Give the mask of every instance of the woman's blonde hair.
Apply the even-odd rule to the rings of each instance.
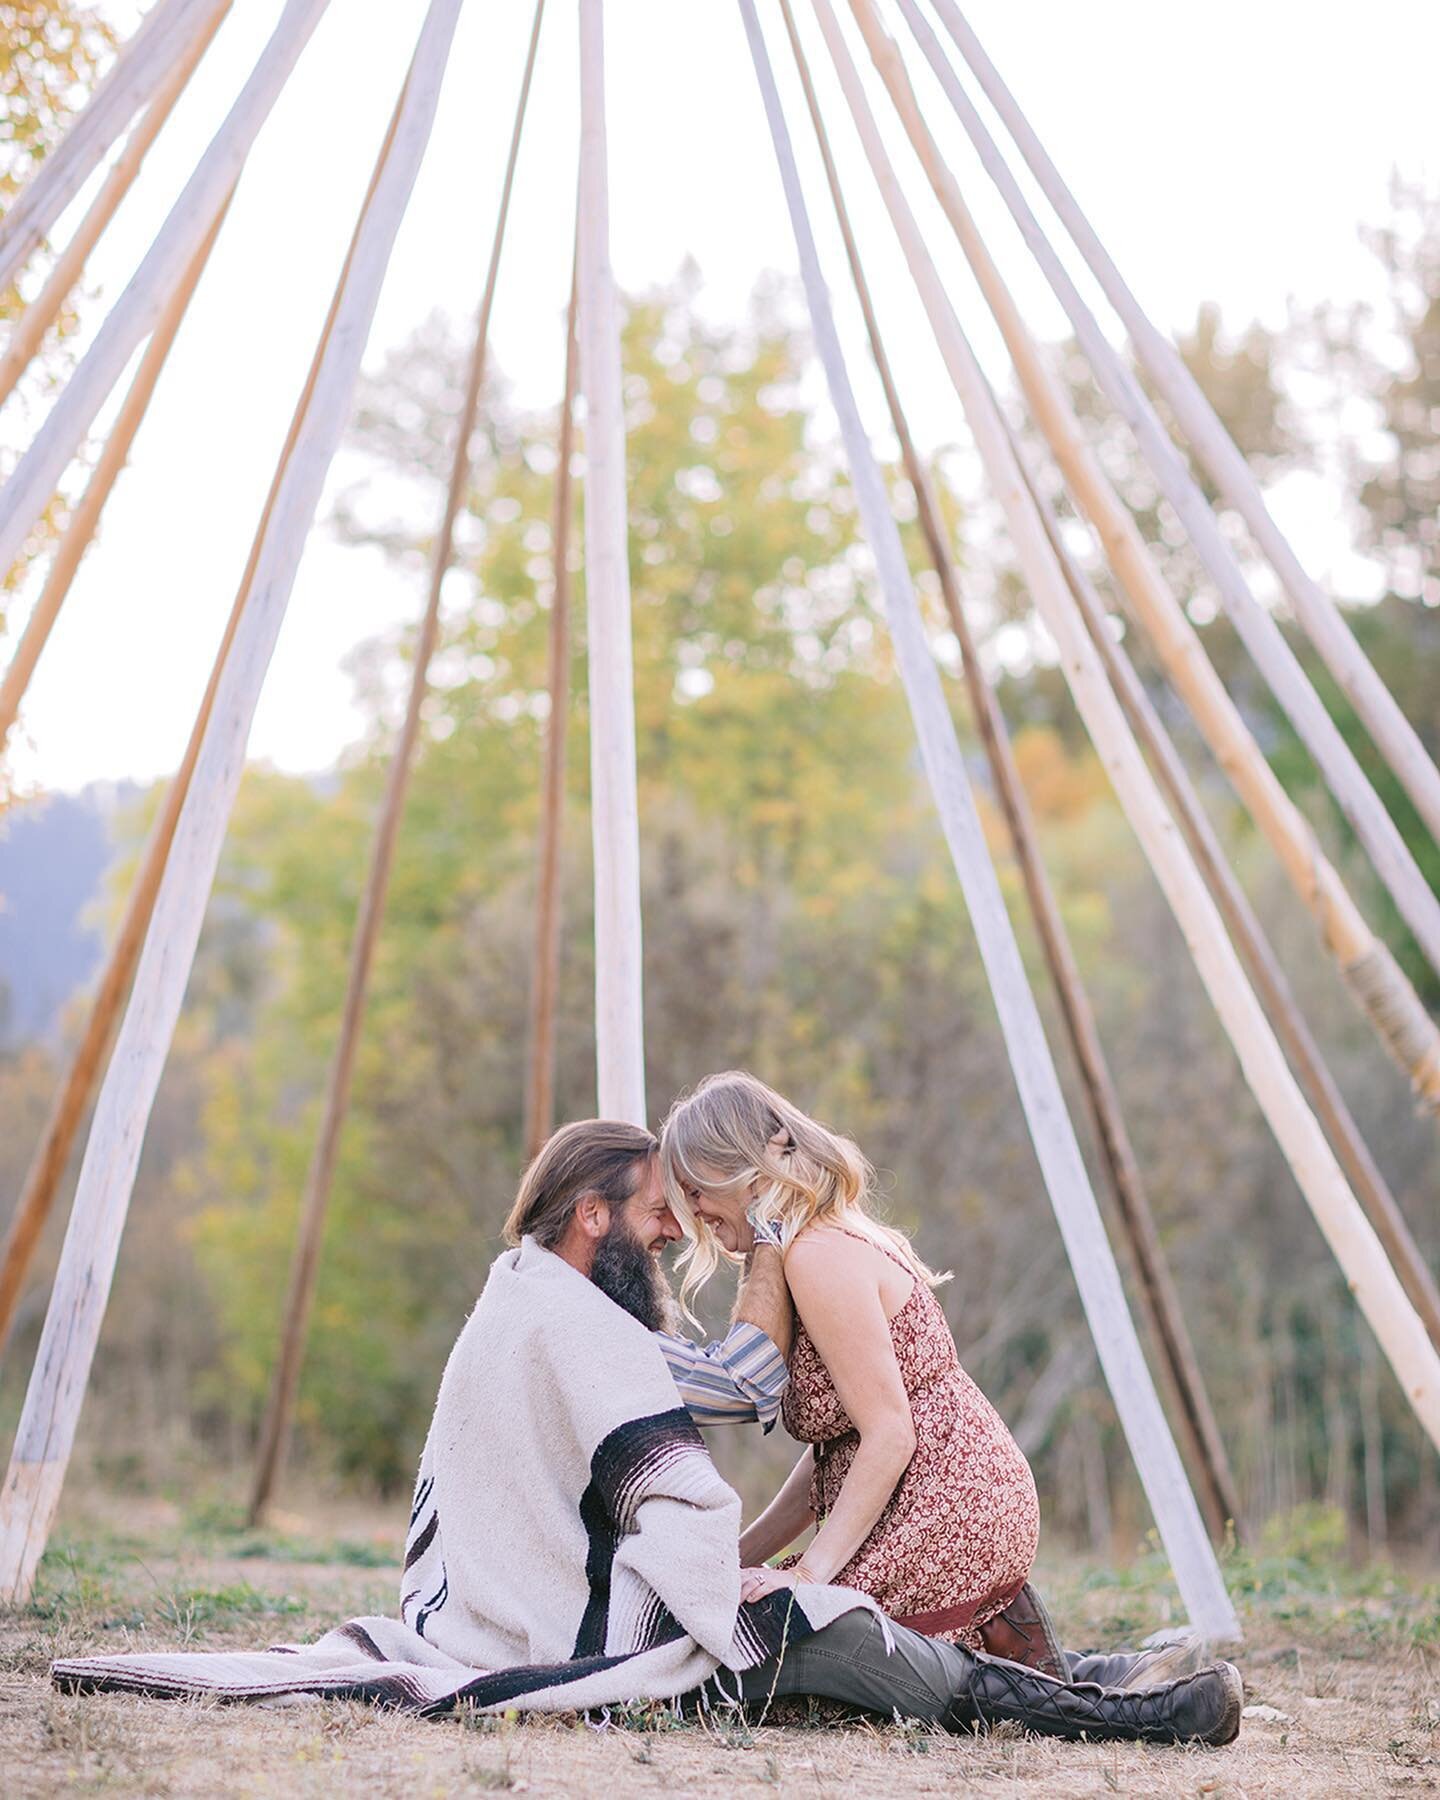
[[[682,1269],[681,1304],[689,1312],[688,1300],[707,1282],[727,1253],[709,1226],[696,1215],[685,1191],[686,1186],[711,1191],[748,1188],[756,1182],[755,1215],[780,1226],[782,1251],[813,1222],[832,1222],[897,1252],[919,1277],[934,1285],[948,1278],[926,1268],[903,1233],[880,1222],[870,1211],[875,1185],[874,1171],[854,1143],[811,1118],[756,1077],[742,1070],[713,1074],[673,1104],[661,1132],[661,1168],[668,1201],[689,1240],[676,1265]]]

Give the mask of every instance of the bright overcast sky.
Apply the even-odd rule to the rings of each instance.
[[[1355,227],[1385,217],[1390,170],[1436,179],[1434,76],[1440,65],[1440,7],[1435,1],[1209,0],[1202,8],[1163,0],[971,0],[968,15],[1142,299],[1165,327],[1188,323],[1201,299],[1218,299],[1230,320],[1283,318],[1285,303],[1373,294],[1375,279]],[[256,146],[235,205],[132,458],[31,690],[13,763],[25,787],[73,788],[95,779],[157,776],[177,762],[425,0],[334,0]],[[701,266],[711,315],[737,318],[762,271],[794,272],[793,245],[735,0],[609,0],[607,26],[614,267],[626,289],[666,281],[688,254]],[[525,0],[472,0],[463,13],[438,124],[386,285],[369,356],[401,342],[432,307],[470,317],[482,277],[531,12]],[[574,190],[577,118],[575,0],[550,0],[492,335],[492,354],[526,404],[549,405],[558,391]],[[297,772],[326,767],[359,729],[343,661],[355,645],[417,616],[423,595],[370,553],[336,546],[321,526],[312,537],[251,738],[251,754]],[[105,298],[118,294],[279,15],[281,0],[240,0],[89,271]],[[806,0],[797,0],[903,385],[924,444],[964,440],[962,423],[840,106]],[[878,435],[881,420],[775,8],[760,0],[867,414]],[[999,220],[953,119],[925,71],[919,84],[934,124],[1036,325],[1052,336],[1062,328],[1007,224]],[[993,357],[973,289],[911,162],[900,163],[977,343]],[[1343,561],[1343,543],[1318,531],[1306,548],[1321,569]]]

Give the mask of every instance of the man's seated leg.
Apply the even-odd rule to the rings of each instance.
[[[705,1689],[711,1700],[762,1701],[783,1696],[815,1695],[890,1717],[897,1715],[955,1729],[1012,1721],[1044,1735],[1167,1742],[1229,1743],[1238,1733],[1243,1694],[1238,1672],[1224,1662],[1163,1686],[1137,1691],[1104,1688],[1094,1683],[1058,1680],[1024,1665],[970,1652],[858,1610],[787,1647],[784,1653],[738,1675],[723,1673]]]

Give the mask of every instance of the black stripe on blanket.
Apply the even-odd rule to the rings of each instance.
[[[737,1647],[749,1667],[776,1655],[812,1634],[814,1628],[794,1599],[793,1590],[776,1590],[756,1601],[740,1607],[737,1620],[736,1639]]]
[[[625,1422],[604,1439],[591,1457],[591,1477],[578,1506],[588,1541],[586,1569],[589,1593],[572,1654],[577,1659],[601,1655],[607,1639],[612,1567],[619,1540],[630,1527],[636,1491],[672,1459],[691,1453],[706,1454],[703,1441],[687,1410],[683,1407]],[[678,1626],[670,1632],[663,1622],[646,1620],[647,1627],[660,1633],[653,1641],[666,1642],[681,1634]]]
[[[439,1523],[438,1510],[431,1515],[425,1527],[407,1548],[404,1563],[404,1569],[407,1573],[426,1551],[437,1533]]]
[[[552,1687],[565,1686],[632,1661],[637,1652],[617,1655],[592,1655],[557,1664],[524,1665],[487,1674],[462,1688],[453,1696],[426,1709],[431,1714],[449,1710],[462,1699],[480,1708],[503,1704]]]
[[[387,1656],[376,1644],[369,1632],[357,1621],[352,1620],[339,1627],[340,1634],[354,1644],[367,1656],[378,1662],[384,1662],[388,1660]]]

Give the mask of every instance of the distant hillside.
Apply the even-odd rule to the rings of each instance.
[[[16,807],[0,819],[0,1042],[9,1046],[54,1034],[68,999],[94,975],[104,946],[91,918],[106,873],[117,852],[113,831],[117,814],[139,796],[134,785],[99,784],[74,795],[56,795],[30,805]]]

